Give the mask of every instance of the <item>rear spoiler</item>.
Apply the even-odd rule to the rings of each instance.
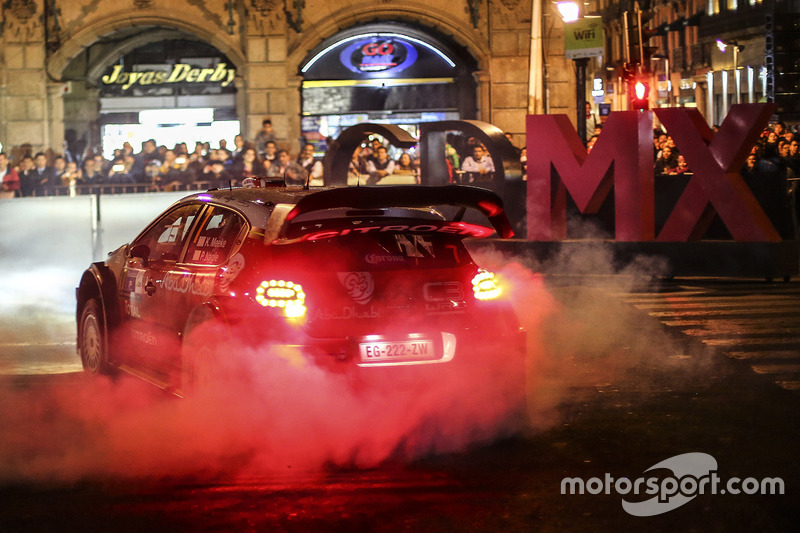
[[[449,205],[459,207],[476,209],[486,216],[494,228],[502,238],[509,238],[515,235],[505,212],[501,198],[495,192],[482,188],[459,185],[452,185],[432,187],[415,185],[402,186],[344,187],[320,191],[302,198],[286,216],[286,223],[302,214],[327,209],[346,207],[357,209],[370,209],[390,207],[429,207],[437,205]]]

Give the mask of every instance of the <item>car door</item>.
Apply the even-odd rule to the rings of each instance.
[[[191,228],[204,205],[199,202],[179,206],[168,211],[151,224],[129,247],[127,264],[124,270],[124,280],[120,296],[123,306],[122,343],[124,347],[124,363],[142,372],[150,373],[162,366],[161,362],[172,349],[168,327],[163,324],[162,317],[171,312],[169,308],[172,290],[164,284],[168,279],[168,273],[174,270],[183,251]]]
[[[159,324],[169,338],[164,340],[170,347],[169,352],[159,362],[159,371],[172,375],[180,371],[181,359],[180,341],[187,319],[194,308],[208,301],[213,293],[220,268],[238,251],[246,235],[248,227],[242,215],[228,208],[212,204],[199,214],[198,219],[188,237],[185,250],[180,260],[165,273],[163,284],[164,293],[161,302]]]

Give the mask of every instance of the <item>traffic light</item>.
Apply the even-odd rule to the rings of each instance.
[[[645,28],[645,24],[653,17],[653,13],[643,13],[639,8],[638,2],[634,2],[634,12],[624,11],[624,17],[626,48],[626,61],[629,71],[646,72],[650,70],[650,58],[657,51],[659,47],[651,46],[644,44],[651,38],[664,35],[664,30],[660,28],[656,29]]]
[[[650,88],[648,83],[642,79],[638,78],[634,78],[631,83],[631,108],[635,110],[645,110],[649,109],[649,96]]]

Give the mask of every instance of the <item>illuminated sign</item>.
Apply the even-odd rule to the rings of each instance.
[[[322,45],[300,69],[305,82],[312,80],[348,80],[385,79],[397,78],[400,74],[406,78],[438,78],[451,76],[456,66],[455,61],[450,57],[451,53],[440,43],[430,38],[421,38],[402,32],[367,31],[345,37],[333,38]]]
[[[199,68],[183,63],[178,63],[173,66],[171,70],[152,70],[137,72],[124,72],[122,65],[115,65],[110,73],[100,78],[105,85],[120,85],[124,91],[135,85],[147,86],[176,83],[219,83],[222,87],[226,87],[235,79],[235,68],[227,68],[227,63],[219,63],[213,68]]]
[[[393,39],[367,39],[357,41],[344,48],[340,54],[340,61],[348,69],[357,73],[392,73],[401,72],[416,62],[418,54],[416,49],[411,43],[395,38]]]

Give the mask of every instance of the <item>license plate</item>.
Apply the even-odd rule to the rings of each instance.
[[[360,358],[363,363],[378,362],[427,360],[436,359],[437,357],[434,350],[434,344],[432,340],[418,339],[417,340],[384,342],[364,342],[359,344]]]

